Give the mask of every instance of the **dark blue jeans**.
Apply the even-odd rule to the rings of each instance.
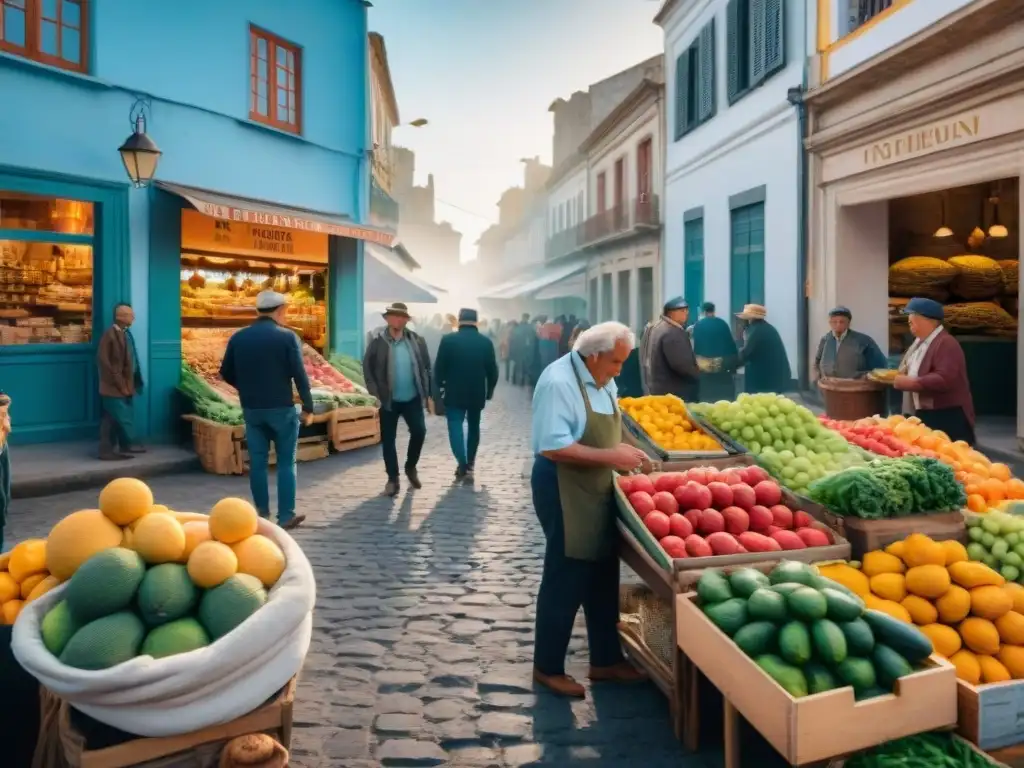
[[[409,431],[409,441],[405,467],[406,471],[416,469],[426,436],[426,426],[424,408],[422,399],[418,397],[411,401],[390,403],[390,408],[382,408],[379,412],[383,458],[389,480],[398,480],[400,475],[396,444],[398,424],[400,419],[405,421]]]
[[[565,538],[561,501],[559,495],[556,463],[544,457],[536,457],[531,476],[531,491],[536,514],[546,538],[544,565],[536,606],[534,663],[537,670],[549,676],[564,675],[565,658],[576,616],[581,606],[585,615],[591,666],[600,667],[612,666],[624,660],[617,628],[619,617],[619,562],[616,556],[597,561],[588,561],[566,557]]]
[[[480,440],[480,426],[482,411],[475,409],[468,410],[449,407],[446,412],[448,434],[450,446],[459,467],[474,466]]]
[[[254,504],[262,517],[270,519],[269,484],[269,452],[272,443],[276,453],[278,509],[278,523],[283,525],[295,516],[296,490],[296,457],[299,428],[299,418],[294,406],[279,408],[243,410],[250,463],[249,480]]]

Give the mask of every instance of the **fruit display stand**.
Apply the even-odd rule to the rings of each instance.
[[[720,446],[720,450],[684,451],[667,451],[654,442],[637,422],[625,412],[622,412],[623,440],[639,448],[652,457],[664,461],[672,462],[685,461],[700,461],[704,462],[724,458],[740,451],[734,446],[732,450],[722,445],[717,435],[704,428],[704,424],[695,418],[692,422],[697,431],[701,432],[717,442]]]
[[[922,533],[937,541],[954,540],[966,543],[967,538],[964,514],[958,511],[919,515],[888,519],[867,519],[834,515],[818,505],[810,505],[808,512],[849,541],[852,552],[852,559],[859,561],[866,552],[884,548],[894,542],[902,540],[912,533]]]
[[[956,683],[954,667],[940,657],[932,655],[925,668],[899,679],[893,694],[856,702],[851,688],[847,687],[795,699],[774,681],[705,616],[696,603],[695,592],[676,596],[677,636],[681,652],[723,694],[725,725],[725,767],[740,767],[739,718],[744,718],[792,765],[804,765],[854,753],[904,736],[954,726],[957,720]]]
[[[1020,716],[1024,708],[1024,680],[1013,680],[976,686],[958,678],[957,682],[958,716],[958,733],[969,741],[985,751],[992,751],[1024,744],[1024,719]]]
[[[47,768],[58,765],[76,766],[80,768],[126,768],[130,766],[159,766],[163,768],[213,768],[219,764],[220,754],[226,743],[235,737],[255,733],[267,733],[288,750],[291,738],[296,679],[292,679],[271,701],[252,712],[229,722],[190,733],[160,738],[134,738],[106,747],[90,749],[85,736],[74,726],[69,705],[45,689],[40,700],[43,717],[33,768]]]
[[[182,418],[191,423],[194,449],[204,470],[208,473],[219,475],[238,475],[244,473],[241,449],[246,429],[241,425],[233,426],[216,423],[193,414],[186,414]]]
[[[332,417],[328,427],[328,435],[333,451],[341,452],[378,444],[381,440],[379,410],[375,407],[363,406],[365,407],[340,408],[331,412]]]

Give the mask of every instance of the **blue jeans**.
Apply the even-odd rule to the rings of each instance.
[[[296,482],[296,457],[299,428],[299,418],[294,406],[280,408],[258,409],[243,409],[250,464],[249,478],[252,497],[260,516],[270,519],[268,475],[270,446],[272,442],[276,452],[278,510],[278,523],[283,525],[295,516]]]
[[[451,450],[459,466],[465,467],[474,465],[480,441],[480,424],[482,411],[477,409],[463,409],[448,407],[446,413],[448,433]]]

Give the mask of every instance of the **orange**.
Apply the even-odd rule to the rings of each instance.
[[[53,575],[62,580],[70,578],[82,563],[98,552],[106,549],[120,546],[123,538],[123,531],[99,510],[82,510],[69,515],[57,523],[51,530],[47,540],[46,550],[47,568]]]
[[[238,569],[238,559],[230,547],[220,542],[214,541],[205,541],[198,544],[188,559],[187,568],[188,573],[193,582],[200,588],[210,588],[218,586],[236,573]]]
[[[37,573],[29,576],[20,583],[20,596],[22,600],[27,600],[28,597],[39,583],[40,583],[50,575],[44,572],[42,573]]]
[[[20,586],[8,572],[0,572],[0,604],[17,598],[20,594]]]
[[[993,463],[989,468],[989,472],[991,477],[1005,482],[1011,479],[1011,473],[1009,468],[1006,464],[1000,463]]]
[[[1015,500],[1020,500],[1024,499],[1024,481],[1018,478],[1011,478],[1005,482],[1006,491],[1008,498]]]
[[[200,543],[211,540],[212,537],[210,531],[209,523],[205,519],[201,521],[192,521],[183,523],[182,527],[185,534],[185,548],[181,558],[181,562],[187,562],[190,555]]]
[[[99,496],[99,509],[113,522],[119,526],[124,526],[149,513],[153,503],[153,494],[149,487],[139,479],[126,477],[113,480],[104,487]]]
[[[234,544],[256,533],[258,526],[258,515],[256,509],[248,502],[242,499],[229,497],[216,503],[210,513],[209,526],[213,538],[226,544]]]
[[[157,512],[151,512],[144,516],[135,529],[132,536],[132,546],[147,564],[157,564],[179,561],[186,544],[186,538],[182,527],[171,514]]]
[[[232,548],[238,560],[238,572],[255,576],[268,588],[274,585],[283,573],[286,563],[284,555],[276,543],[264,536],[257,534],[235,544]]]
[[[970,511],[978,513],[983,513],[987,511],[989,507],[985,497],[979,494],[975,493],[973,494],[969,494],[967,498],[967,507]]]
[[[15,581],[20,583],[33,574],[45,572],[47,567],[46,541],[42,539],[28,539],[13,547],[8,565],[8,571]]]
[[[988,467],[980,462],[973,462],[970,466],[970,471],[975,475],[987,480],[990,476]]]
[[[992,479],[986,479],[981,485],[984,494],[987,500],[991,503],[1002,501],[1005,499],[1004,485],[1001,481]]]
[[[13,625],[21,611],[24,604],[22,600],[15,599],[4,603],[2,609],[2,623],[6,625]]]

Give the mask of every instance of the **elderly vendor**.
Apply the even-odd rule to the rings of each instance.
[[[942,305],[935,300],[917,297],[910,300],[902,311],[908,316],[910,330],[915,340],[904,356],[893,384],[896,389],[904,392],[903,412],[914,414],[929,428],[942,431],[953,441],[962,440],[973,446],[975,439],[974,425],[975,415],[967,374],[964,352],[956,339],[944,329],[942,323],[944,312]]]
[[[887,361],[877,344],[869,335],[851,329],[852,313],[847,307],[839,306],[831,310],[829,314],[830,331],[823,336],[819,343],[814,362],[814,370],[819,379],[835,378],[846,379],[858,379],[875,369],[886,367]]]
[[[582,606],[587,623],[591,681],[633,682],[645,677],[623,659],[617,628],[619,617],[619,564],[615,547],[614,470],[631,471],[640,468],[647,456],[640,450],[622,442],[615,379],[635,343],[634,333],[620,323],[605,322],[580,333],[571,352],[549,365],[538,380],[533,398],[532,445],[535,456],[531,479],[533,505],[546,538],[543,574],[537,598],[534,661],[534,681],[561,695],[584,698],[585,688],[565,672],[565,658],[576,616]]]

